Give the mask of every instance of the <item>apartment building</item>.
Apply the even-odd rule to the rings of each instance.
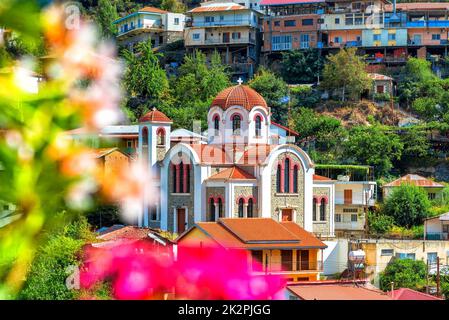
[[[150,40],[153,47],[157,47],[182,39],[185,21],[185,14],[174,13],[152,7],[145,7],[135,12],[130,14],[113,22],[117,27],[118,32],[117,39],[119,45],[126,47],[128,47],[131,51],[137,43]]]
[[[212,1],[203,3],[198,7],[191,10],[187,13],[188,17],[184,35],[185,46],[188,52],[193,52],[197,49],[209,56],[215,51],[221,55],[223,63],[229,65],[235,77],[249,78],[253,73],[259,57],[260,37],[260,28],[261,13],[257,11],[232,2],[220,2]]]

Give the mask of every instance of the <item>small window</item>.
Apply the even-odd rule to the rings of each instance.
[[[356,208],[344,208],[343,211],[343,213],[358,213],[358,209]]]
[[[389,41],[396,40],[396,34],[395,33],[391,33],[389,34],[388,35],[388,39]]]
[[[232,117],[233,135],[240,135],[241,133],[241,116],[237,114]]]
[[[430,200],[434,200],[436,197],[436,193],[428,193],[428,199]]]
[[[313,221],[317,221],[317,200],[315,197],[313,200]]]
[[[396,256],[396,258],[401,259],[408,259],[415,260],[415,254],[413,253],[397,253]]]
[[[179,18],[174,18],[174,25],[179,25]]]
[[[244,199],[242,198],[240,198],[238,204],[238,216],[239,218],[243,218],[244,216]]]
[[[341,214],[335,214],[335,222],[341,222],[342,221],[341,218]]]
[[[313,25],[313,19],[302,19],[302,25],[305,26],[309,26]]]
[[[440,40],[441,35],[439,34],[432,34],[432,40]]]
[[[431,264],[436,264],[437,262],[438,253],[436,252],[431,252],[427,253],[427,260],[428,264],[433,265]]]
[[[292,27],[296,26],[296,21],[294,20],[285,20],[284,23],[284,27]]]
[[[381,252],[381,256],[393,256],[394,254],[394,250],[392,249],[382,249]]]
[[[357,222],[358,218],[358,215],[356,214],[351,214],[351,222]]]
[[[214,17],[212,16],[206,16],[205,18],[205,22],[208,22],[206,23],[210,22],[214,22]]]
[[[449,233],[449,224],[444,224],[443,223],[442,228],[443,233]],[[449,252],[448,255],[449,257]]]
[[[199,40],[200,38],[200,34],[198,33],[193,33],[192,35],[192,39],[195,40]]]
[[[280,21],[274,21],[274,26],[280,26]]]
[[[334,40],[335,43],[341,43],[342,42],[342,38],[340,37],[335,37]]]
[[[131,140],[127,140],[127,148],[132,148],[133,146],[133,141]]]
[[[335,18],[335,24],[340,24],[340,18]]]
[[[224,16],[222,14],[220,17],[220,21],[223,21],[224,20]]]
[[[373,41],[380,41],[381,39],[381,35],[379,34],[374,34],[373,37]]]
[[[255,119],[255,135],[256,137],[260,137],[261,135],[262,128],[261,127],[262,120],[260,116],[258,114]]]

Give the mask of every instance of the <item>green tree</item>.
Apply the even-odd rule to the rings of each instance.
[[[324,63],[324,60],[319,51],[315,49],[309,49],[307,50],[294,50],[283,52],[282,57],[282,75],[284,80],[288,83],[313,83],[318,81],[318,78],[322,71]]]
[[[165,100],[169,94],[169,83],[164,69],[161,68],[159,61],[159,54],[153,52],[150,41],[139,43],[136,47],[136,52],[134,53],[127,50],[122,51],[126,62],[126,69],[124,77],[124,86],[127,91],[129,100],[128,106],[135,114],[137,119],[147,110],[154,106],[158,107]]]
[[[431,205],[426,193],[422,188],[416,186],[404,184],[394,189],[392,193],[385,201],[383,208],[383,213],[393,217],[397,225],[408,228],[422,224],[423,219],[428,216]]]
[[[277,76],[272,72],[262,67],[261,67],[255,75],[253,79],[249,82],[249,86],[263,96],[267,103],[272,109],[273,114],[272,118],[274,122],[278,122],[282,124],[287,123],[287,117],[288,109],[286,103],[282,102],[282,98],[288,96],[288,87],[286,83],[281,78]]]
[[[99,27],[101,33],[103,37],[108,38],[112,38],[117,34],[117,29],[113,22],[119,18],[117,11],[116,6],[114,2],[110,0],[98,0],[98,3],[96,9],[95,15],[95,19]]]
[[[355,126],[349,130],[348,138],[344,143],[346,159],[351,159],[356,163],[375,166],[375,172],[377,176],[385,175],[393,166],[392,161],[400,159],[403,148],[403,144],[397,134],[389,132],[378,126]]]
[[[172,12],[178,13],[182,13],[186,12],[187,6],[177,0],[162,0],[161,7],[161,9]]]
[[[394,218],[390,216],[382,214],[377,214],[373,212],[369,212],[368,215],[368,224],[370,233],[382,235],[388,233],[394,225]]]
[[[427,267],[425,263],[421,260],[403,259],[394,259],[386,268],[380,275],[380,286],[381,290],[386,291],[391,290],[391,282],[393,282],[395,288],[408,288],[416,290],[420,290],[424,287],[426,279]]]
[[[363,58],[356,55],[356,48],[341,49],[337,54],[330,55],[324,66],[323,75],[322,87],[331,91],[336,90],[341,92],[341,100],[344,101],[347,93],[351,99],[358,99],[363,91],[370,89],[372,81],[368,76],[366,70],[366,64],[363,60]]]

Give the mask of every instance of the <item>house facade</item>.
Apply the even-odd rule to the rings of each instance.
[[[449,213],[445,213],[438,216],[425,219],[424,224],[424,239],[431,240],[449,240]]]
[[[402,185],[411,185],[419,187],[423,189],[427,193],[429,200],[439,199],[442,195],[442,192],[445,187],[444,185],[416,174],[408,174],[393,181],[382,186],[383,194],[383,198],[386,199],[391,195],[394,190]]]

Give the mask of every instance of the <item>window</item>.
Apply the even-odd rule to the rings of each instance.
[[[340,18],[335,18],[335,24],[340,24]]]
[[[241,116],[237,114],[232,117],[233,135],[240,135],[241,127]]]
[[[174,18],[174,25],[179,25],[179,18]]]
[[[250,218],[254,217],[253,216],[253,212],[254,206],[253,199],[251,198],[249,199],[248,200],[247,213],[247,217]]]
[[[343,213],[358,213],[358,209],[356,208],[343,208]]]
[[[315,198],[313,198],[313,221],[317,221],[317,199]]]
[[[224,16],[222,14],[220,17],[220,21],[223,21],[224,20]]]
[[[281,250],[281,260],[282,270],[287,271],[291,271],[292,269],[293,264],[292,257],[292,250]]]
[[[244,205],[244,199],[242,198],[240,198],[238,204],[238,216],[239,218],[243,218],[244,216],[244,211],[243,213]]]
[[[357,222],[358,218],[358,215],[356,214],[351,214],[351,222]]]
[[[436,193],[428,193],[428,199],[430,200],[434,200],[436,197]]]
[[[285,20],[284,23],[284,27],[292,27],[296,26],[296,21],[294,20]]]
[[[310,47],[309,40],[309,34],[301,34],[300,37],[300,48],[302,49],[306,49]]]
[[[379,93],[384,93],[384,86],[382,85],[377,85],[376,88],[376,92]]]
[[[184,189],[184,164],[181,162],[179,165],[179,184],[178,193],[182,193]]]
[[[255,251],[251,251],[252,261],[252,267],[253,271],[262,271],[263,269],[263,251],[261,250],[253,250]]]
[[[277,167],[276,178],[276,191],[277,193],[281,193],[281,179],[282,169],[280,163]]]
[[[346,189],[348,190],[344,190],[344,204],[352,204],[352,190],[350,189]]]
[[[150,220],[155,221],[159,220],[157,218],[157,207],[155,206],[151,206],[148,208],[149,212]]]
[[[220,218],[223,217],[223,202],[221,198],[218,198],[218,215]]]
[[[284,192],[289,193],[290,191],[290,159],[288,158],[285,159],[284,174]]]
[[[440,34],[432,34],[432,40],[440,40]]]
[[[381,39],[381,35],[379,34],[374,34],[373,37],[373,41],[380,41]]]
[[[326,199],[324,198],[321,199],[320,210],[320,220],[322,221],[326,221]]]
[[[261,135],[261,126],[262,120],[260,116],[258,114],[255,119],[255,135],[256,137],[260,137]]]
[[[133,141],[128,139],[126,143],[127,143],[127,148],[132,148],[133,146]]]
[[[219,122],[220,120],[218,115],[215,115],[213,119],[214,125],[214,135],[217,136],[219,135]]]
[[[173,165],[172,164],[173,176],[173,187],[172,192],[175,193],[177,192],[177,177],[178,173],[177,170],[177,166]]]
[[[165,146],[165,129],[163,128],[158,128],[156,133],[157,137],[157,146]]]
[[[381,249],[381,256],[393,256],[394,254],[394,250],[392,249]]]
[[[335,214],[335,222],[341,222],[341,214]]]
[[[396,40],[396,34],[395,33],[391,33],[389,34],[388,35],[388,40],[391,41]]]
[[[313,19],[302,19],[302,25],[305,26],[309,26],[313,25]]]
[[[438,253],[436,252],[431,252],[427,253],[427,260],[428,264],[436,264],[437,262]]]
[[[449,233],[449,224],[444,224],[443,223],[442,228],[443,233]]]
[[[200,34],[198,33],[193,33],[192,35],[192,39],[195,40],[199,40],[200,38]]]
[[[274,26],[280,26],[280,21],[274,21]]]
[[[341,43],[342,41],[342,37],[335,37],[334,40],[335,43]]]
[[[185,178],[186,176],[185,187],[185,191],[186,193],[190,193],[190,164],[186,164],[188,165],[185,165],[185,169],[186,173]]]
[[[293,169],[293,193],[298,193],[298,165],[295,165]]]
[[[215,202],[213,198],[210,198],[209,201],[209,216],[207,220],[208,221],[215,221]]]
[[[292,48],[292,36],[290,35],[281,35],[279,36],[272,36],[272,50],[288,50]]]
[[[206,24],[207,23],[214,22],[214,17],[212,16],[206,16],[205,19]]]
[[[237,40],[235,39],[240,39],[241,37],[241,33],[239,32],[233,32],[232,35],[232,39]]]
[[[415,260],[415,254],[413,253],[396,253],[396,258],[401,259],[410,259]]]

